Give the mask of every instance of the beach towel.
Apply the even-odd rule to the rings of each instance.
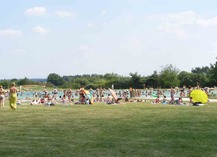
[[[93,104],[94,99],[93,98],[93,93],[89,91],[85,90],[84,91],[84,92],[86,95],[89,101],[89,104]]]
[[[17,93],[10,93],[9,104],[12,110],[15,110],[17,107],[17,103],[16,105],[17,101]]]

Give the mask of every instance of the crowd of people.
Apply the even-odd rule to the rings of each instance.
[[[16,89],[14,81],[11,85],[10,89],[9,90],[9,94],[10,92],[9,96],[8,101],[9,99],[9,104],[12,110],[16,110],[17,106],[17,87]],[[1,108],[4,108],[5,96],[6,93],[2,86],[0,84],[0,102]]]
[[[95,90],[91,89],[85,90],[84,86],[81,86],[81,88],[73,91],[72,89],[62,90],[61,92],[55,89],[51,92],[45,89],[41,92],[32,92],[32,97],[29,98],[28,101],[30,105],[38,105],[42,104],[46,106],[55,106],[55,104],[73,104],[71,103],[78,104],[92,104],[95,102],[105,102],[106,104],[110,104],[119,103],[119,100],[135,102],[146,102],[146,100],[141,100],[140,97],[147,98],[152,98],[156,97],[152,103],[153,104],[161,103],[162,104],[173,104],[182,105],[187,103],[183,101],[183,98],[189,98],[189,104],[195,104],[190,96],[190,94],[193,89],[191,86],[187,90],[184,88],[181,89],[173,87],[169,90],[170,96],[171,97],[167,98],[168,90],[159,90],[161,89],[155,90],[151,89],[147,90],[138,90],[131,87],[129,89],[123,90],[104,89],[100,87]],[[17,108],[17,104],[22,104],[23,100],[18,99],[19,94],[21,97],[23,93],[16,88],[14,83],[12,83],[9,92],[4,90],[0,84],[0,102],[1,108],[4,108],[5,98],[8,98],[11,109],[14,110]],[[210,91],[205,90],[206,93]]]
[[[191,94],[192,91],[195,90],[200,90],[204,92],[207,96],[207,99],[210,94],[211,90],[210,92],[208,88],[201,89],[199,86],[192,88],[194,87],[189,86],[187,90],[185,88],[181,89],[173,87],[171,87],[170,92],[170,98],[168,99],[164,92],[160,91],[157,92],[156,99],[151,103],[154,104],[160,103],[163,104],[180,105],[186,105],[201,106],[203,105],[202,102],[195,102],[192,97]],[[160,99],[160,97],[162,94],[162,99]],[[186,97],[187,99],[189,101],[186,101]],[[182,99],[185,98],[185,101]],[[211,94],[213,94],[212,92]],[[178,98],[177,96],[178,94]]]

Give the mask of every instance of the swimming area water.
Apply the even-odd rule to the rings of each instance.
[[[37,96],[38,97],[43,97],[44,93],[43,91],[38,92],[30,91],[25,91],[21,92],[18,92],[18,99],[24,99],[33,98]],[[156,90],[139,90],[141,94],[139,98],[156,97],[158,91]],[[125,89],[121,90],[115,90],[117,94],[118,95],[124,93],[122,92],[126,92],[129,94],[126,96],[130,97],[129,91],[128,89]],[[165,96],[169,98],[170,96],[170,91],[168,90],[160,90],[163,91]],[[72,93],[72,97],[76,99],[77,98],[79,97],[77,93],[76,95],[76,91],[73,91]],[[178,98],[180,96],[180,92],[178,89],[177,92],[175,94],[175,98]],[[64,91],[58,91],[58,94],[56,94],[60,97],[62,97],[64,93],[62,92]],[[103,93],[106,97],[110,92],[108,90],[104,90],[106,91],[103,91]],[[217,95],[217,90],[213,90],[211,91],[213,95]],[[53,91],[48,91],[48,93],[53,94]],[[187,96],[187,90],[184,91],[186,96]],[[95,89],[94,91],[93,89],[93,92],[97,94]],[[151,92],[150,95],[149,95],[146,93]]]

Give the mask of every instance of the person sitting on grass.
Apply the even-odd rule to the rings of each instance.
[[[63,104],[67,103],[66,95],[64,94],[62,98],[61,99],[61,100]]]
[[[190,97],[189,105],[193,105],[194,103],[193,99],[194,98]]]
[[[36,105],[40,104],[40,99],[33,99],[31,103],[30,101],[30,105]]]
[[[50,95],[52,94],[48,94],[48,98],[46,103],[44,104],[47,106],[55,106],[55,104],[52,96]]]
[[[128,96],[126,96],[125,101],[128,102],[129,101]]]
[[[158,95],[157,98],[151,103],[154,104],[160,103],[160,100]]]
[[[183,105],[182,98],[180,96],[178,100],[177,101],[178,106],[179,105]]]
[[[113,98],[109,93],[106,99],[106,103],[109,104],[113,104]]]
[[[75,102],[75,104],[85,104],[85,99],[86,101],[85,95],[80,94],[78,102]]]
[[[161,102],[163,104],[167,104],[167,100],[166,96],[164,96]]]

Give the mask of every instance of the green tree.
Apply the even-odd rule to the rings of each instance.
[[[146,82],[145,83],[147,88],[151,88],[149,87],[154,88],[160,87],[159,86],[159,76],[156,70],[155,70],[151,76],[146,77]]]
[[[98,87],[102,86],[101,87],[105,88],[107,83],[107,80],[105,79],[101,79],[96,82],[96,83],[98,86]]]
[[[111,73],[106,73],[104,76],[104,78],[108,80],[117,79],[119,76],[117,74]]]
[[[159,79],[161,87],[162,88],[168,88],[174,86],[179,86],[179,81],[178,76],[179,70],[175,67],[174,67],[170,64],[171,65],[167,65],[163,67],[159,75]]]
[[[25,77],[24,79],[21,79],[17,81],[17,84],[20,85],[24,85],[33,84],[33,82],[29,80],[29,79]]]
[[[194,81],[193,78],[193,74],[185,71],[183,71],[178,74],[178,78],[180,82],[180,85],[181,87],[186,86],[186,87],[193,86],[194,83],[192,82]]]
[[[52,73],[48,75],[47,79],[47,83],[50,83],[54,85],[55,86],[60,86],[64,85],[65,82],[63,78],[59,75],[55,73]]]
[[[207,76],[203,73],[199,74],[192,74],[193,76],[192,81],[193,79],[193,84],[191,85],[195,86],[199,85],[200,87],[204,87],[208,85],[208,80]]]
[[[133,88],[142,89],[143,87],[143,83],[141,79],[141,77],[138,73],[137,75],[137,71],[136,73],[130,73],[131,79],[130,83]]]
[[[9,81],[16,83],[17,83],[18,79],[14,78]]]
[[[82,85],[87,86],[85,85],[89,84],[88,78],[86,77],[82,77],[74,79],[74,82],[79,84]]]
[[[202,67],[201,68],[199,67],[194,68],[190,71],[193,73],[198,74],[203,74],[207,75],[209,73],[209,69],[211,69],[207,66]]]
[[[3,88],[5,88],[6,89],[7,87],[8,89],[11,84],[12,83],[8,80],[5,80],[5,79],[1,81],[0,84],[1,86],[2,84]]]
[[[217,60],[215,63],[210,65],[210,70],[208,75],[210,75],[208,77],[210,82],[210,86],[217,86]]]

